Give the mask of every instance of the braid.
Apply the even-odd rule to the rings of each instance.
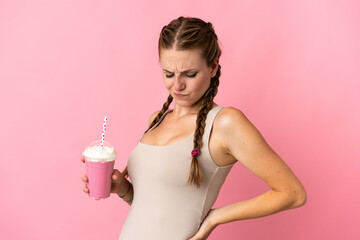
[[[210,86],[203,96],[202,99],[202,103],[197,116],[196,125],[196,130],[195,130],[193,143],[194,148],[201,149],[202,145],[202,137],[205,129],[206,123],[205,124],[207,114],[211,109],[212,104],[213,100],[217,93],[219,84],[219,78],[221,74],[221,66],[219,63],[217,72],[215,76],[211,80]],[[192,156],[192,160],[190,170],[188,181],[190,185],[194,183],[199,188],[203,178],[199,163],[196,156]],[[161,117],[166,111],[169,107],[173,99],[170,93],[167,100],[163,105],[161,110],[145,132],[145,133],[155,125],[159,121]],[[128,177],[128,171],[126,166],[122,173],[123,177]]]
[[[211,109],[214,97],[217,93],[219,84],[219,78],[221,74],[221,67],[219,63],[217,72],[215,76],[211,80],[210,86],[204,95],[202,99],[202,103],[197,116],[196,125],[196,130],[195,130],[193,143],[194,148],[201,149],[203,143],[202,138],[205,129],[206,123],[206,118],[208,113]],[[188,185],[194,183],[199,188],[203,178],[202,172],[200,168],[200,165],[196,157],[197,156],[192,156],[192,159],[190,171],[188,179]]]
[[[151,123],[148,128],[145,132],[144,134],[150,129],[159,121],[162,116],[168,109],[173,99],[173,98],[170,93],[167,100],[163,105],[163,106],[161,110],[157,115],[153,121]],[[126,166],[122,173],[122,174],[124,177],[128,177],[128,171],[127,166]]]
[[[152,122],[148,128],[145,132],[145,133],[150,129],[159,121],[162,116],[168,109],[173,99],[173,98],[170,93],[167,100],[163,105],[163,106],[161,110],[156,117]]]

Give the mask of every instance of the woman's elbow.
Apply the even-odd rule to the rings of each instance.
[[[305,189],[304,188],[300,191],[296,191],[298,192],[294,206],[295,207],[300,207],[306,204],[307,200],[307,194]]]

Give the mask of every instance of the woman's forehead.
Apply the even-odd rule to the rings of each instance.
[[[186,70],[190,68],[201,68],[205,66],[206,65],[206,61],[202,58],[200,49],[183,50],[167,49],[162,49],[160,53],[160,62],[162,69],[165,69],[169,71],[175,71],[173,70],[181,71]]]

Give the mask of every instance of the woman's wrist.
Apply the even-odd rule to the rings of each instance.
[[[131,183],[128,181],[126,182],[129,182],[125,185],[127,185],[127,189],[126,192],[120,193],[118,193],[118,196],[121,198],[125,197],[130,191],[131,187]]]
[[[128,187],[126,191],[126,192],[121,193],[123,194],[117,193],[119,197],[123,199],[126,202],[130,204],[131,204],[132,200],[133,200],[133,196],[132,185],[129,180],[128,182],[127,180],[128,184],[127,183]]]

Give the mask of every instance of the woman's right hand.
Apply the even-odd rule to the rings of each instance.
[[[113,172],[112,176],[111,193],[114,193],[120,196],[125,195],[126,192],[129,188],[129,182],[126,178],[122,176],[121,172],[117,169],[114,169]]]
[[[85,173],[82,178],[82,180],[85,184],[84,185],[83,190],[85,193],[89,193],[89,189],[87,187],[88,179]],[[85,159],[82,155],[81,161],[84,163],[85,163]]]
[[[115,193],[121,196],[122,195],[124,195],[128,189],[129,184],[128,180],[124,177],[122,175],[120,171],[114,168],[112,176],[111,193]],[[83,190],[85,193],[89,193],[89,190],[87,186],[88,180],[88,179],[85,173],[82,178],[82,180],[85,184],[84,185]],[[81,161],[84,163],[85,163],[85,159],[82,155]]]

